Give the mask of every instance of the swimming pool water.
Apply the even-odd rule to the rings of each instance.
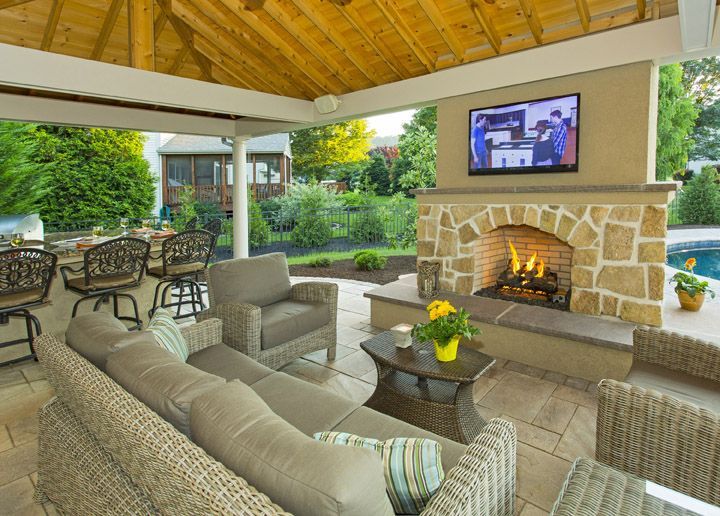
[[[691,249],[676,251],[669,251],[667,257],[667,264],[677,269],[684,270],[684,265],[687,259],[692,257],[697,259],[697,264],[694,270],[695,274],[720,280],[720,247],[718,248]]]

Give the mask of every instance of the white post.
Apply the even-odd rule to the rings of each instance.
[[[244,258],[249,256],[248,241],[248,212],[247,179],[246,164],[247,160],[246,153],[246,143],[247,137],[236,136],[233,140],[232,150],[233,166],[233,185],[232,189],[233,207],[233,252],[234,258]]]

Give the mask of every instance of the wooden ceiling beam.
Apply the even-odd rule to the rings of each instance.
[[[543,29],[542,25],[539,19],[537,11],[533,0],[519,0],[525,19],[536,42],[539,45],[543,43],[542,39]]]
[[[465,49],[459,40],[440,10],[437,3],[433,0],[417,0],[421,8],[455,56],[459,63],[463,62],[463,58]]]
[[[90,59],[95,60],[100,60],[104,51],[111,33],[116,23],[120,11],[125,0],[112,0],[110,7],[108,9],[99,34],[92,51],[90,55]]]
[[[319,10],[311,8],[305,0],[291,0],[295,7],[319,29],[328,39],[331,43],[335,45],[374,86],[382,83],[383,79],[373,68],[367,65],[367,60],[357,52],[346,38],[329,21],[324,15],[320,14]]]
[[[187,49],[188,49],[191,56],[200,69],[204,80],[215,82],[212,76],[210,64],[207,58],[198,52],[193,45],[193,34],[191,29],[186,25],[184,21],[174,14],[173,9],[176,2],[173,0],[156,0],[158,4],[168,19],[168,21]]]
[[[576,6],[581,25],[585,33],[589,32],[590,26],[590,20],[591,18],[587,0],[576,0]]]
[[[181,49],[177,54],[173,63],[169,69],[168,69],[167,73],[171,75],[176,75],[185,63],[190,54],[190,50],[187,46],[183,45]]]
[[[40,49],[44,51],[50,50],[64,4],[64,0],[53,0],[46,26],[44,31]]]
[[[155,67],[155,50],[153,0],[127,0],[128,14],[129,63],[131,67],[150,71],[154,71]]]
[[[645,19],[646,15],[647,6],[646,4],[646,0],[637,0],[638,19],[641,20]]]
[[[435,68],[434,60],[429,56],[425,48],[417,39],[410,28],[404,21],[393,4],[388,0],[373,0],[373,3],[391,25],[417,58],[429,72],[433,72]]]
[[[162,9],[157,9],[155,14],[156,14],[153,31],[154,35],[155,42],[157,43],[162,32],[167,23],[167,17]]]
[[[468,4],[473,15],[480,26],[488,42],[496,54],[500,53],[502,41],[495,28],[490,18],[485,11],[483,7],[476,0],[468,0]]]
[[[33,0],[0,0],[0,10],[28,3]]]

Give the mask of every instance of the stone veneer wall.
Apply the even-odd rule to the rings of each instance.
[[[667,231],[666,209],[664,205],[623,205],[611,206],[580,204],[555,205],[543,204],[483,205],[467,204],[424,204],[419,206],[419,218],[417,228],[418,245],[417,249],[418,259],[442,262],[440,289],[467,295],[472,293],[474,278],[474,242],[480,236],[505,225],[527,225],[554,235],[574,248],[571,273],[572,288],[571,311],[588,314],[616,316],[631,322],[660,326],[662,322],[662,301],[666,252],[664,239]]]

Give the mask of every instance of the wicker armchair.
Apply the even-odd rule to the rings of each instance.
[[[700,398],[694,404],[678,386],[684,378],[688,383],[688,391],[701,388],[706,393],[717,391],[717,396],[710,399],[710,403],[718,403],[720,399],[720,346],[689,337],[654,328],[640,327],[634,331],[633,367],[625,382],[604,379],[598,386],[598,406],[596,456],[597,460],[616,468],[663,485],[715,505],[720,505],[720,412],[710,407]],[[668,370],[671,379],[666,386],[660,382],[648,385],[636,371],[651,370]]]
[[[210,318],[220,318],[223,322],[223,342],[271,368],[278,369],[289,362],[310,352],[327,349],[328,360],[334,360],[337,340],[337,310],[338,288],[336,284],[327,282],[304,282],[290,286],[287,262],[284,253],[273,253],[257,257],[222,261],[208,269],[206,273],[210,308],[197,315],[196,320],[201,321]],[[321,321],[313,326],[312,320]],[[285,324],[287,328],[276,330]],[[282,334],[289,336],[283,341]],[[298,328],[308,330],[303,333]]]

